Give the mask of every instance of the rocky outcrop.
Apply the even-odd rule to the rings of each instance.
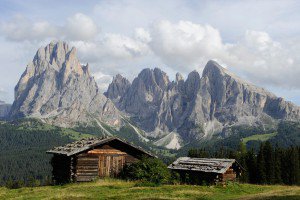
[[[8,116],[11,108],[11,104],[8,104],[3,101],[0,100],[0,119],[6,119]]]
[[[203,71],[202,76],[196,71],[191,72],[185,81],[180,74],[176,74],[175,80],[170,82],[167,74],[156,68],[154,70],[148,69],[144,69],[133,82],[127,91],[117,100],[119,108],[130,116],[133,121],[142,129],[148,133],[148,137],[152,137],[161,139],[155,143],[164,143],[164,147],[172,145],[176,148],[180,146],[179,141],[185,143],[198,139],[205,138],[210,138],[213,134],[223,132],[228,127],[236,125],[263,125],[267,123],[273,123],[277,120],[299,120],[300,115],[300,111],[299,107],[278,97],[262,88],[257,87],[247,82],[236,76],[224,68],[214,61],[209,61]],[[167,145],[165,141],[169,141]]]
[[[37,52],[32,62],[29,63],[25,71],[22,75],[15,89],[15,99],[10,114],[11,118],[28,117],[37,117],[43,119],[47,122],[62,126],[73,126],[79,123],[88,123],[92,120],[102,121],[111,125],[118,125],[120,121],[119,113],[113,103],[102,94],[100,93],[97,85],[94,79],[90,74],[88,65],[81,65],[77,57],[75,47],[70,49],[66,43],[62,42],[52,42],[44,48],[40,48]]]
[[[116,103],[118,103],[119,102],[121,97],[127,92],[131,85],[131,83],[125,78],[119,74],[117,74],[113,79],[112,83],[109,86],[107,92],[104,93],[104,95],[108,98],[112,100]]]
[[[131,87],[127,91],[120,99],[119,108],[129,114],[135,118],[140,120],[134,120],[138,126],[143,127],[143,130],[150,132],[154,130],[158,123],[157,118],[157,112],[159,108],[162,97],[170,82],[167,75],[159,69],[155,68],[154,70],[150,69],[144,69],[133,81]]]

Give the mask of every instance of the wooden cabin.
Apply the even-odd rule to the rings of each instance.
[[[175,171],[179,173],[181,181],[188,183],[195,184],[204,184],[202,183],[211,184],[221,183],[223,184],[229,181],[234,181],[240,176],[243,169],[235,159],[227,159],[205,158],[198,158],[184,157],[180,157],[174,162],[168,166],[168,168]]]
[[[52,173],[53,181],[57,184],[72,182],[90,181],[100,177],[113,177],[117,176],[123,168],[125,164],[129,164],[137,161],[144,156],[151,157],[155,157],[155,156],[139,147],[133,145],[125,141],[115,137],[105,137],[101,138],[88,138],[73,142],[64,146],[56,147],[46,152],[54,155],[53,156],[51,162],[53,169]]]

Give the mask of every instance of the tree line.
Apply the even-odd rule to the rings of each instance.
[[[205,149],[190,149],[187,156],[194,157],[204,157],[227,158],[236,159],[243,168],[245,169],[240,178],[240,181],[243,182],[257,184],[275,184],[300,185],[300,147],[294,147],[282,148],[277,145],[274,146],[268,141],[260,144],[259,151],[254,151],[253,149],[247,150],[245,145],[241,142],[238,151],[221,148],[217,151],[213,152],[209,152]]]

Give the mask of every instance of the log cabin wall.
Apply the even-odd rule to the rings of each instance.
[[[97,155],[90,154],[86,153],[84,153],[77,156],[76,172],[76,181],[91,181],[96,178],[98,177],[98,161],[99,159]]]
[[[136,162],[140,159],[137,159],[142,157],[142,154],[138,154],[136,151],[128,150],[128,145],[127,147],[126,145],[127,149],[121,145],[119,144],[113,143],[109,143],[102,146],[94,148],[97,149],[114,149],[124,153],[125,159],[125,164],[128,164]]]
[[[205,184],[217,184],[219,183],[224,184],[228,181],[235,181],[237,176],[237,175],[233,168],[231,167],[223,174],[212,173],[200,172],[196,171],[180,170],[173,170],[175,171],[178,173],[179,173],[181,181],[185,183],[192,184],[196,184],[200,185]]]
[[[80,154],[76,156],[76,176],[75,180],[79,182],[84,181],[91,181],[99,177],[117,177],[123,168],[125,164],[129,164],[138,161],[138,158],[135,157],[117,149],[106,143],[105,145],[97,147],[84,153]]]
[[[125,141],[113,137],[109,138],[105,137],[106,138],[89,138],[67,144],[64,146],[56,147],[46,152],[53,154],[52,161],[51,163],[53,168],[53,179],[56,184],[60,184],[77,181],[90,181],[96,178],[109,176],[113,177],[117,176],[123,168],[125,164],[129,164],[137,161],[144,156],[151,157],[156,157],[138,147],[136,147]]]
[[[234,181],[236,179],[237,175],[233,168],[231,166],[225,173],[220,175],[220,181],[223,182],[230,181]]]

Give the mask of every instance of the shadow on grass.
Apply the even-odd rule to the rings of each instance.
[[[290,195],[286,196],[275,196],[263,197],[257,198],[257,197],[254,199],[261,200],[298,200],[300,199],[300,195]]]

